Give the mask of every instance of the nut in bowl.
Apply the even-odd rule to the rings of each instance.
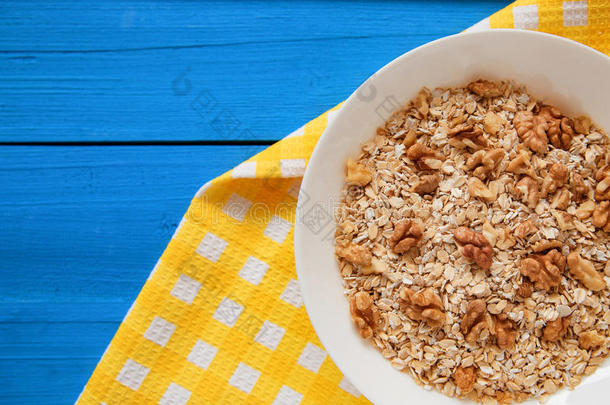
[[[403,404],[406,398],[419,404],[454,404],[462,399],[493,403],[545,400],[552,404],[566,404],[586,399],[600,400],[605,384],[610,383],[610,369],[604,361],[609,352],[610,292],[608,286],[610,248],[607,212],[610,111],[610,60],[605,56],[577,43],[549,35],[523,31],[501,30],[457,35],[434,42],[403,55],[379,71],[348,99],[322,136],[310,160],[303,183],[295,233],[295,254],[298,275],[307,312],[324,347],[347,378],[375,404]],[[327,207],[336,220],[336,229],[321,233],[305,226],[313,206]]]

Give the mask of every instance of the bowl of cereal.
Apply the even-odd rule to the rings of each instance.
[[[571,404],[591,400],[599,402],[610,379],[610,367],[605,360],[610,353],[610,137],[610,58],[594,50],[564,38],[530,31],[496,30],[445,37],[402,55],[372,76],[335,112],[312,155],[303,180],[295,230],[295,255],[298,277],[308,315],[324,347],[346,377],[341,387],[357,395],[355,388],[376,404],[453,404],[463,400],[487,403],[505,403],[544,400],[551,404]]]

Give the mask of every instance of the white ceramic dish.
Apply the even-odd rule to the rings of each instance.
[[[376,404],[454,404],[462,402],[419,387],[409,375],[394,370],[378,351],[360,338],[352,323],[334,255],[333,237],[334,221],[321,231],[318,225],[330,214],[339,200],[344,178],[344,165],[347,158],[357,154],[361,143],[371,138],[376,130],[396,108],[415,96],[422,86],[433,87],[464,85],[475,78],[510,79],[526,85],[534,96],[554,104],[568,114],[587,114],[602,128],[610,131],[610,58],[581,44],[555,36],[528,31],[506,30],[494,30],[456,35],[432,42],[403,55],[384,67],[368,80],[350,97],[325,130],[312,155],[303,180],[295,230],[295,254],[298,277],[309,317],[323,345],[336,364],[358,390]],[[588,378],[574,391],[563,390],[551,397],[547,405],[561,405],[605,402],[610,381],[610,365],[607,361],[594,375]]]

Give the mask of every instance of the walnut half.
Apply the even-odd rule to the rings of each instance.
[[[581,257],[577,250],[568,254],[567,261],[570,273],[584,285],[589,289],[593,291],[600,291],[606,288],[606,283],[603,277],[595,268],[592,262]]]
[[[373,302],[372,298],[368,293],[361,291],[352,296],[350,300],[350,311],[352,318],[356,325],[362,338],[367,339],[371,337],[379,320],[379,313]]]
[[[401,254],[405,253],[412,247],[417,245],[422,238],[423,232],[421,226],[410,220],[403,221],[395,226],[392,236],[389,238],[388,243],[394,253]]]
[[[500,148],[496,148],[488,151],[480,150],[471,155],[468,159],[465,166],[467,170],[473,170],[473,175],[484,181],[499,165],[502,161],[505,155],[504,149]]]
[[[563,271],[565,267],[565,258],[558,250],[554,249],[544,255],[540,254],[534,254],[522,260],[520,271],[522,275],[526,277],[539,289],[548,290],[554,287],[558,287],[561,281]]]
[[[530,111],[520,111],[514,114],[513,124],[518,135],[526,146],[532,150],[541,154],[547,152],[548,140],[546,132],[547,126],[546,121],[542,118],[536,116]]]
[[[462,254],[469,259],[472,260],[482,268],[487,270],[491,267],[492,261],[493,250],[488,240],[482,234],[464,226],[454,229],[454,237],[459,246],[461,246]]]
[[[433,327],[438,327],[442,326],[445,320],[444,306],[441,299],[433,289],[429,288],[421,290],[417,292],[407,287],[403,287],[399,292],[400,297],[404,302],[404,309],[407,316],[413,320],[424,321],[429,325]]]
[[[487,309],[485,301],[479,299],[469,302],[466,313],[464,316],[460,324],[461,333],[465,336],[466,341],[471,344],[475,343],[479,338],[482,331],[487,328],[487,324],[485,316]]]
[[[569,172],[567,167],[559,163],[554,163],[551,167],[547,176],[544,178],[541,191],[542,197],[543,198],[550,194],[554,193],[556,191],[565,184],[566,184],[569,178]]]

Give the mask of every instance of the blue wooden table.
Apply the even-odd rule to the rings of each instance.
[[[86,1],[75,2],[3,1],[0,5],[0,268],[0,404],[54,404],[74,402],[163,249],[197,188],[347,97],[368,76],[395,57],[425,42],[461,31],[509,3],[505,0],[438,1],[229,1],[199,2],[167,1]]]

